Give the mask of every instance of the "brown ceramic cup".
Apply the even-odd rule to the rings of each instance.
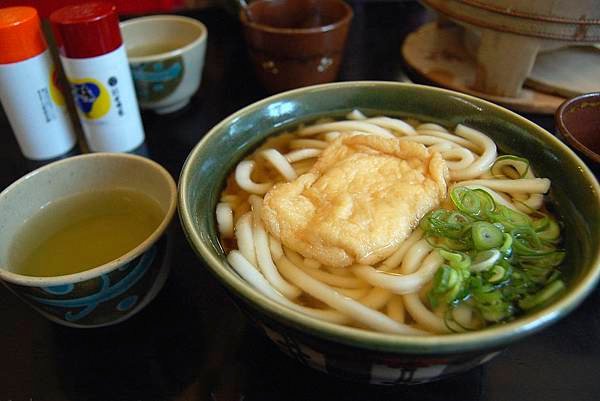
[[[555,116],[555,123],[560,135],[564,138],[569,145],[586,157],[588,161],[594,162],[592,167],[598,167],[600,162],[600,92],[595,92],[582,95],[572,98],[564,102],[557,110]]]
[[[252,2],[245,10],[239,11],[248,50],[258,78],[266,89],[273,93],[304,86],[334,81],[338,74],[349,28],[353,13],[351,8],[344,0],[260,0]]]

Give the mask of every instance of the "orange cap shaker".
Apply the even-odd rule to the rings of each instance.
[[[31,58],[40,54],[47,49],[47,44],[40,27],[40,20],[36,9],[31,7],[18,6],[0,9],[0,64],[7,64],[22,61]]]
[[[74,147],[76,139],[68,114],[54,81],[55,73],[54,65],[40,26],[40,21],[36,9],[29,7],[0,8],[0,101],[22,152],[28,158],[34,160],[45,160],[54,158],[64,154]]]

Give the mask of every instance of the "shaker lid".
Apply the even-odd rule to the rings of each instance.
[[[35,8],[19,6],[0,9],[0,64],[6,64],[13,63],[25,60],[35,56],[43,52],[47,49],[47,45],[40,27],[40,22],[38,14]]]
[[[50,20],[57,44],[62,55],[69,58],[87,58],[102,55],[113,51],[122,45],[122,40],[116,8],[114,4],[102,2],[91,2],[66,6],[51,13]]]

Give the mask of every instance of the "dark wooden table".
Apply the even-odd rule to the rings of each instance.
[[[596,291],[571,315],[540,333],[512,346],[485,366],[445,381],[412,387],[376,388],[336,380],[299,365],[282,354],[240,314],[222,289],[194,255],[177,223],[174,258],[170,278],[159,296],[142,312],[128,321],[113,327],[89,330],[69,329],[50,323],[0,286],[0,401],[74,401],[245,400],[249,401],[386,400],[600,401],[600,291]],[[234,111],[267,95],[254,80],[237,23],[231,15],[220,9],[208,9],[192,13],[209,27],[207,58],[202,87],[188,108],[174,115],[160,116],[149,113],[143,115],[150,155],[177,177],[188,153],[209,128]],[[340,80],[400,80],[406,72],[399,54],[403,37],[429,17],[418,4],[402,2],[354,2],[355,15]],[[33,167],[20,154],[5,116],[0,112],[0,190]],[[526,116],[549,129],[553,130],[551,117]]]

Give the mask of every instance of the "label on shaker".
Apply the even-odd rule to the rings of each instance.
[[[29,159],[38,160],[54,158],[67,152],[75,146],[76,138],[65,105],[65,101],[62,93],[59,88],[57,74],[48,50],[38,55],[23,61],[7,64],[0,64],[0,99],[22,152]]]
[[[112,52],[96,57],[84,59],[74,59],[61,56],[65,72],[70,83],[72,93],[90,150],[97,152],[105,151],[114,152],[123,152],[132,150],[141,144],[144,140],[144,132],[130,71],[124,47],[123,45]]]

